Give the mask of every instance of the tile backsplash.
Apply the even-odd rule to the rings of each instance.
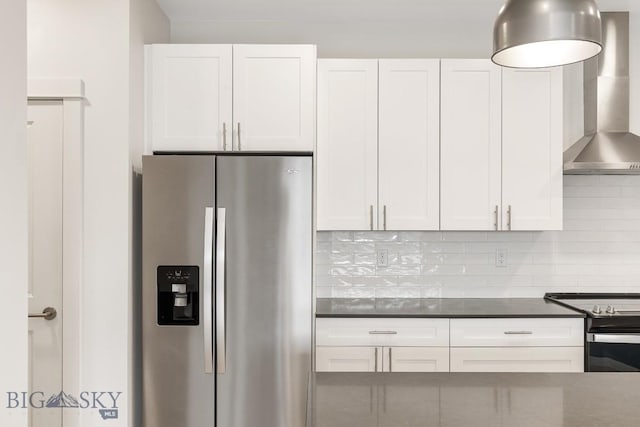
[[[317,232],[317,296],[322,297],[539,297],[546,292],[558,291],[575,292],[640,292],[640,176],[564,176],[564,232],[363,232],[344,231],[336,232]],[[507,252],[507,267],[496,267],[496,253],[499,249]],[[388,253],[387,267],[377,265],[377,252],[386,249]]]

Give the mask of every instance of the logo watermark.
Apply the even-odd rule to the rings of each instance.
[[[35,391],[30,393],[26,392],[6,392],[6,409],[23,409],[30,408],[34,409],[65,408],[88,409],[97,410],[103,420],[114,419],[118,419],[118,400],[123,392],[103,391],[83,391],[76,397],[63,391],[49,395],[41,391]]]

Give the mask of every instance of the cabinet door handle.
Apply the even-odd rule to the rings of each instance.
[[[227,142],[226,133],[227,135],[226,127],[226,123],[223,123],[222,138],[223,136],[223,151],[226,151],[227,149]]]
[[[389,346],[388,351],[389,349],[388,354],[389,368],[389,372],[393,372],[392,369],[392,348],[390,347]]]
[[[510,232],[512,229],[512,206],[510,205],[508,206],[507,215],[507,227]]]
[[[534,333],[531,331],[504,331],[504,334],[507,335],[531,335]]]
[[[494,215],[494,227],[496,231],[499,229],[499,223],[498,225],[499,219],[499,206],[497,205],[495,206]]]
[[[374,372],[378,372],[378,347],[375,347],[374,352],[374,356],[375,360],[374,365]]]
[[[373,217],[373,205],[370,205],[370,230],[374,230]]]
[[[238,151],[240,151],[242,150],[241,141],[241,127],[240,122],[238,122],[237,127],[237,145]]]
[[[371,335],[393,335],[397,334],[397,331],[386,331],[375,330],[367,332]]]
[[[383,207],[383,229],[386,230],[387,230],[387,207],[385,204]]]

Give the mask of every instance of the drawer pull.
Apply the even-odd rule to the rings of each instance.
[[[397,331],[369,331],[368,333],[371,335],[396,335],[397,333]]]
[[[531,331],[505,331],[504,334],[507,335],[531,335],[534,333]]]

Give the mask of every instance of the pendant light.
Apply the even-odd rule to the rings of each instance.
[[[498,65],[517,68],[535,68],[557,66],[583,61],[599,54],[602,49],[602,34],[600,13],[594,0],[507,0],[499,13],[494,26],[494,52],[491,60]]]

